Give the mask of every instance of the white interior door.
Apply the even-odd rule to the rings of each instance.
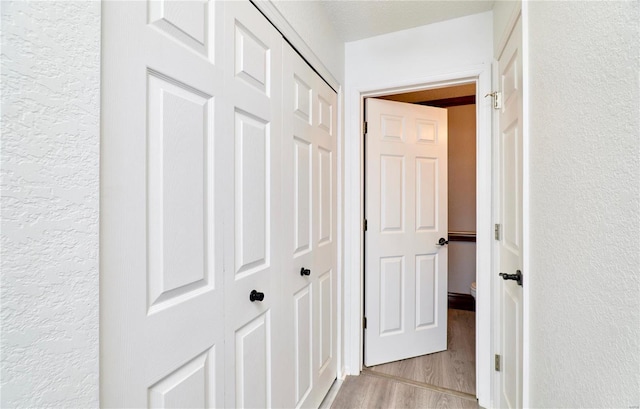
[[[226,201],[224,228],[225,259],[225,358],[227,362],[225,374],[225,407],[250,408],[281,407],[286,385],[285,378],[279,375],[288,369],[282,366],[282,360],[283,320],[281,309],[284,304],[280,299],[282,266],[281,229],[281,133],[282,103],[281,99],[282,37],[251,3],[244,2],[225,2],[225,95],[227,99],[223,116],[230,119],[223,143],[231,144],[222,149],[229,154],[224,160],[226,191],[231,193],[232,200]]]
[[[438,245],[439,238],[448,238],[447,213],[447,110],[443,109],[369,98],[366,102],[368,132],[365,138],[366,161],[365,208],[367,227],[365,234],[365,312],[367,325],[365,331],[365,365],[369,366],[445,350],[447,346],[447,245]]]
[[[501,358],[500,372],[497,371],[500,408],[522,408],[522,285],[512,279],[522,268],[523,255],[522,250],[523,239],[522,226],[522,69],[521,42],[521,23],[519,19],[498,61],[499,73],[499,82],[503,97],[503,104],[499,114],[499,222],[502,226],[499,242],[499,269],[501,274],[508,274],[509,281],[497,278],[499,322],[499,333],[497,350]]]
[[[290,377],[291,389],[285,407],[318,407],[336,377],[337,364],[336,257],[336,94],[306,63],[289,45],[285,43],[283,53],[283,159],[282,163],[283,179],[282,228],[279,233],[284,240],[283,278],[286,330],[286,349],[292,351],[284,365],[294,371],[283,372],[281,376]]]
[[[147,2],[103,2],[101,188],[101,309],[101,405],[107,407],[219,407],[223,405],[223,368],[222,219],[221,196],[217,194],[223,176],[215,165],[224,154],[219,148],[220,126],[214,119],[222,86],[219,3],[211,1],[151,1]]]

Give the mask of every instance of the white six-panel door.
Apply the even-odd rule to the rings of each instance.
[[[282,269],[281,227],[281,161],[280,136],[282,130],[281,63],[282,38],[266,19],[249,2],[227,2],[225,6],[225,95],[229,103],[224,108],[224,118],[232,120],[226,122],[224,151],[229,153],[224,159],[226,191],[230,193],[230,200],[226,201],[224,228],[225,256],[225,358],[228,362],[225,380],[226,390],[225,407],[264,408],[281,406],[283,378],[278,375],[282,372],[279,342],[282,332],[282,304],[280,294],[280,277]],[[264,300],[251,301],[250,296],[252,290],[264,294]]]
[[[498,61],[500,86],[503,96],[503,105],[499,113],[499,133],[498,137],[499,157],[499,222],[503,226],[499,243],[500,265],[500,272],[506,274],[514,274],[523,267],[522,243],[523,238],[522,225],[522,140],[522,67],[521,44],[521,21],[518,20]],[[497,278],[500,331],[497,345],[501,360],[501,371],[497,372],[500,408],[522,408],[522,298],[523,294],[522,287],[516,281]]]
[[[295,369],[290,373],[283,373],[282,376],[292,376],[294,388],[286,403],[288,407],[318,407],[336,376],[337,365],[336,344],[336,287],[336,170],[336,93],[323,82],[291,47],[285,44],[283,55],[283,98],[285,122],[282,142],[283,200],[282,206],[284,237],[283,283],[286,321],[294,324],[287,328],[286,348],[295,351],[288,366]]]
[[[365,101],[368,131],[365,137],[366,162],[365,211],[368,226],[365,235],[365,312],[367,324],[365,332],[365,365],[370,366],[447,349],[447,247],[438,245],[439,238],[448,238],[447,211],[447,113],[446,109],[369,98]]]
[[[218,164],[220,157],[219,142],[223,132],[216,119],[222,91],[221,36],[218,3],[202,1],[181,2],[153,1],[149,2],[103,2],[102,131],[101,158],[101,340],[101,405],[107,407],[211,407],[223,405],[223,344],[222,209],[221,183],[224,179]]]
[[[271,407],[318,406],[337,374],[336,287],[336,95],[285,42],[275,28],[247,1],[153,1],[145,2],[103,2],[103,105],[101,248],[101,405],[125,407]],[[302,267],[310,269],[310,275],[299,275]]]

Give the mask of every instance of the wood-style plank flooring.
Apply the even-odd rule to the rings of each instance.
[[[360,376],[350,376],[345,379],[331,407],[336,409],[351,408],[478,408],[475,398],[475,312],[449,309],[448,314],[448,349],[445,351],[381,365],[365,369]]]

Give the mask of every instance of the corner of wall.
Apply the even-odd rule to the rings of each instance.
[[[2,407],[99,407],[99,174],[100,144],[100,54],[101,2],[2,2],[2,230],[1,343]]]

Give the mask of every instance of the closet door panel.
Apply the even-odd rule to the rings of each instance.
[[[231,154],[226,157],[225,178],[230,194],[225,203],[225,355],[226,359],[225,380],[225,407],[282,407],[281,399],[283,384],[280,374],[283,370],[280,364],[281,309],[280,292],[281,257],[282,249],[280,236],[281,216],[281,158],[280,145],[281,123],[281,36],[250,2],[224,2],[225,58],[225,116],[233,118],[223,137]]]
[[[224,100],[222,56],[222,4],[214,1],[150,1],[102,2],[102,76],[100,240],[100,404],[105,407],[219,407],[223,405],[224,374],[223,203],[226,196],[220,171],[221,159],[227,155],[222,144],[225,119],[220,114],[220,101]]]
[[[283,215],[284,237],[283,283],[286,323],[294,323],[290,329],[285,323],[288,333],[286,348],[296,352],[293,357],[288,357],[294,368],[294,388],[286,397],[287,404],[292,407],[318,407],[335,378],[336,372],[335,339],[336,335],[335,304],[335,211],[335,126],[332,115],[335,108],[335,94],[301,58],[290,46],[285,44],[283,54],[283,131],[282,142],[283,164]],[[303,294],[305,303],[299,303]]]

